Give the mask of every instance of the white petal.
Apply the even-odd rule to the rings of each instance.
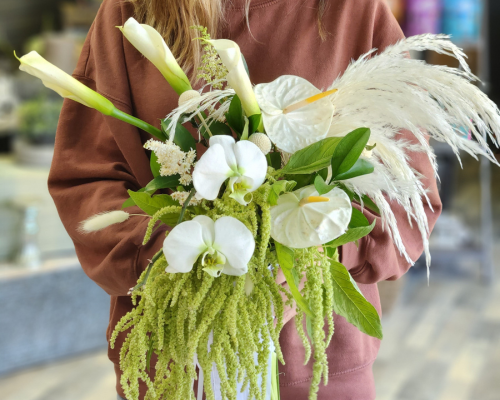
[[[166,271],[172,273],[186,273],[191,271],[197,259],[207,248],[203,239],[202,226],[200,223],[193,220],[184,222],[174,227],[165,240],[163,246],[163,251],[168,264]]]
[[[215,200],[224,181],[229,177],[231,170],[226,161],[223,147],[219,144],[215,144],[206,151],[197,163],[193,172],[193,184],[198,194],[202,197],[208,200]]]
[[[250,191],[254,191],[260,187],[264,183],[268,167],[266,158],[260,149],[253,143],[247,140],[243,140],[236,143],[234,147],[234,152],[239,171],[241,173],[246,177],[251,178],[253,182]]]
[[[248,264],[253,254],[255,247],[255,242],[252,234],[248,228],[240,221],[232,217],[227,216],[219,219],[215,222],[215,241],[214,248],[222,253],[227,258],[227,263],[222,272],[229,275],[240,276],[244,274],[248,271]]]
[[[224,150],[226,161],[231,169],[236,170],[237,164],[234,152],[235,139],[233,137],[226,135],[216,135],[211,137],[209,143],[210,147],[216,144],[218,144],[222,146]]]
[[[254,89],[258,104],[261,108],[265,130],[271,140],[282,150],[293,153],[326,137],[334,114],[334,106],[329,98],[325,98],[286,114],[282,112],[284,108],[322,92],[305,79],[296,76],[284,75],[269,83],[256,85]]]
[[[352,213],[352,206],[346,193],[340,189],[336,188],[321,196],[331,199],[327,202],[310,203],[299,207],[300,200],[305,197],[319,195],[312,185],[292,193],[288,193],[279,197],[277,205],[271,208],[271,236],[280,243],[293,248],[303,248],[321,245],[341,236],[347,229]]]
[[[204,215],[198,215],[192,220],[199,223],[202,227],[202,236],[205,243],[207,247],[212,247],[215,239],[214,221],[210,218]]]

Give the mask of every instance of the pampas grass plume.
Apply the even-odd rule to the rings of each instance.
[[[83,233],[89,233],[98,231],[108,227],[114,224],[121,223],[127,220],[130,216],[130,214],[124,211],[111,211],[99,213],[93,216],[80,223],[79,231]]]

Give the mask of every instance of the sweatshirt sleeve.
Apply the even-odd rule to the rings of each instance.
[[[85,273],[110,295],[123,296],[135,285],[140,274],[147,265],[149,260],[161,247],[165,229],[158,229],[147,246],[141,246],[148,219],[140,216],[131,216],[127,221],[90,234],[83,234],[78,229],[80,222],[100,212],[118,210],[128,197],[127,189],[137,190],[147,184],[152,178],[147,155],[142,146],[148,135],[129,125],[70,100],[65,100],[57,131],[54,157],[49,177],[48,186],[62,221],[74,243],[77,255]],[[73,76],[114,103],[116,107],[130,114],[134,114],[130,97],[128,77],[121,33],[114,26],[123,25],[121,6],[117,1],[105,0],[100,10],[88,36]],[[143,213],[135,207],[127,210],[133,213]],[[156,121],[146,121],[156,125]]]
[[[395,245],[387,229],[384,231],[380,217],[365,209],[364,213],[370,223],[377,220],[374,230],[366,237],[361,240],[358,248],[353,242],[342,247],[340,253],[342,262],[349,270],[354,279],[360,283],[369,284],[384,280],[394,280],[402,276],[411,266],[401,254]],[[439,196],[435,177],[430,161],[424,153],[409,153],[410,166],[424,177],[423,183],[428,192],[428,196],[431,206],[424,199],[424,207],[431,231],[441,211],[442,206]],[[377,5],[376,10],[373,14],[373,47],[381,50],[405,37],[385,1],[376,1]],[[411,226],[404,208],[396,202],[391,202],[391,208],[396,218],[399,231],[410,258],[415,262],[423,252],[423,243],[420,232],[415,223]],[[416,144],[416,138],[408,132],[402,132],[400,138]]]

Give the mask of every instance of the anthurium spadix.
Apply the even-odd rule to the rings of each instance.
[[[217,135],[210,138],[210,146],[197,163],[193,173],[193,184],[199,197],[209,200],[216,199],[223,183],[229,178],[230,196],[244,206],[251,201],[250,193],[256,190],[264,183],[267,171],[267,161],[261,150],[253,143],[248,140],[244,140],[236,142],[233,137],[224,135]]]
[[[162,140],[166,139],[164,134],[160,130],[141,120],[125,113],[114,106],[112,102],[46,60],[36,52],[33,51],[18,59],[21,63],[19,69],[41,80],[46,87],[53,90],[58,93],[61,97],[70,99],[91,108],[95,109],[105,115],[114,117],[137,127]]]
[[[270,139],[280,149],[289,153],[294,153],[299,150],[326,137],[331,124],[335,109],[333,104],[328,96],[336,92],[335,89],[326,92],[322,92],[306,80],[297,76],[284,75],[269,83],[255,85],[255,95],[261,110],[265,130]]]
[[[138,23],[135,19],[130,17],[122,27],[118,27],[123,34],[131,44],[149,60],[153,63],[172,87],[179,95],[188,90],[192,89],[190,82],[182,69],[178,64],[173,54],[166,44],[162,36],[152,27],[148,25]]]
[[[262,113],[261,112],[255,96],[250,79],[244,65],[243,60],[239,46],[233,41],[226,39],[220,39],[216,40],[209,40],[208,42],[212,44],[219,55],[223,63],[226,67],[228,71],[226,78],[228,83],[235,91],[241,101],[242,107],[246,115],[249,116]]]
[[[193,220],[184,222],[173,228],[164,241],[163,251],[168,264],[165,272],[172,273],[189,273],[200,256],[203,270],[209,274],[216,277],[222,273],[227,275],[238,276],[244,275],[248,270],[248,264],[253,254],[255,247],[255,241],[251,232],[242,222],[235,218],[228,216],[221,217],[215,222],[209,217],[202,215],[198,215]]]
[[[349,197],[342,189],[335,188],[320,197],[314,186],[308,186],[295,191],[279,196],[276,206],[271,207],[271,235],[273,239],[291,248],[305,248],[324,244],[344,234],[348,227],[351,218],[352,208]]]

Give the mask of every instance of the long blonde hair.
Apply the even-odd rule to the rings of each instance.
[[[212,38],[217,38],[221,28],[225,21],[224,16],[225,5],[229,0],[129,0],[134,6],[136,19],[140,22],[153,26],[164,38],[167,44],[183,69],[191,72],[192,79],[194,79],[200,62],[201,49],[200,42],[191,40],[200,35],[190,26],[199,25],[206,27]],[[327,32],[323,24],[322,19],[327,7],[327,0],[318,0],[318,27],[320,36],[323,40],[327,37]],[[246,0],[245,13],[247,24],[250,5],[250,0]]]

